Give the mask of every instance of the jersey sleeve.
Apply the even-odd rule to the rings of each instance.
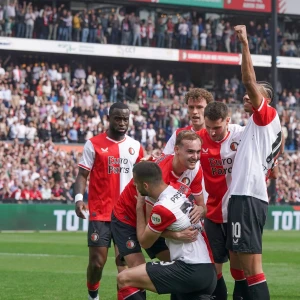
[[[191,191],[193,195],[201,195],[203,191],[202,188],[203,175],[203,171],[201,166],[200,164],[199,169],[195,177],[190,186]]]
[[[167,229],[168,225],[169,226],[176,221],[176,217],[175,216],[170,210],[165,207],[161,205],[157,205],[153,208],[148,225],[149,229],[157,233],[160,233]]]
[[[84,146],[83,153],[78,165],[80,167],[89,171],[91,171],[92,168],[94,163],[95,156],[95,152],[94,147],[91,141],[89,139]]]
[[[273,107],[269,106],[265,98],[263,98],[263,100],[259,108],[257,109],[256,110],[253,106],[254,115],[253,113],[253,119],[254,123],[258,126],[266,126],[271,123],[276,116],[276,111]]]
[[[175,131],[170,138],[167,143],[164,149],[163,150],[163,154],[167,155],[169,154],[173,154],[174,152],[175,143],[176,139],[176,131]]]

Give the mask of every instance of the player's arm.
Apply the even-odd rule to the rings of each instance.
[[[205,217],[207,210],[204,200],[203,193],[199,194],[201,195],[193,195],[195,199],[195,204],[189,215],[191,220],[192,225],[193,224],[195,224],[199,223],[200,219],[204,217]]]
[[[252,62],[251,56],[248,43],[246,27],[245,25],[239,25],[234,27],[236,33],[239,39],[242,44],[242,62],[241,66],[242,74],[242,80],[247,92],[254,108],[258,109],[262,102],[263,98],[260,92],[256,81],[256,77]]]
[[[87,182],[87,179],[89,175],[89,171],[80,167],[79,166],[79,171],[74,185],[75,203],[75,208],[76,214],[79,218],[86,219],[85,215],[83,214],[83,210],[85,211],[88,209],[83,201],[83,195],[85,191]]]
[[[167,229],[162,232],[161,235],[162,237],[171,239],[183,241],[183,242],[188,243],[193,242],[197,239],[198,231],[192,227],[190,227],[188,228],[178,232],[167,230]],[[154,204],[149,201],[146,201],[146,222],[148,223],[150,220],[151,212],[152,214],[153,205]]]
[[[84,219],[86,218],[83,213],[83,209],[85,211],[88,209],[83,201],[83,195],[85,191],[88,177],[91,169],[92,169],[94,162],[95,156],[95,152],[94,147],[90,140],[89,139],[84,146],[83,153],[79,163],[79,171],[74,185],[75,203],[75,209],[77,216]]]
[[[277,179],[279,175],[279,170],[278,165],[275,165],[273,169],[271,171],[269,177],[269,179]]]
[[[142,196],[138,193],[137,197],[136,195],[137,201],[136,211],[137,221],[137,227],[136,225],[137,231],[137,236],[140,244],[142,248],[147,249],[151,247],[154,243],[160,236],[161,234],[160,232],[156,232],[152,230],[147,226],[146,217],[144,213],[144,206],[145,202]]]

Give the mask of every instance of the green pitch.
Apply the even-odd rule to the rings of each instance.
[[[86,233],[65,233],[0,233],[0,300],[20,299],[37,300],[83,300],[87,299],[85,272],[87,260]],[[300,299],[299,275],[300,265],[300,232],[266,231],[264,237],[264,269],[269,285],[272,300],[295,300]],[[112,251],[109,256],[103,275],[100,294],[102,300],[116,300],[116,273]],[[227,282],[230,300],[232,296],[233,281],[229,273],[228,264],[225,265],[224,277]],[[158,299],[167,300],[169,296],[160,296],[149,293],[147,299],[153,300]]]

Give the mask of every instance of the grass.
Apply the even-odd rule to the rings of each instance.
[[[7,300],[25,299],[32,300],[74,300],[87,299],[85,272],[88,259],[86,241],[86,233],[69,233],[65,232],[57,233],[0,233],[0,299]],[[267,277],[272,300],[293,300],[300,299],[299,280],[300,254],[299,231],[266,231],[264,237],[264,270]],[[114,266],[114,259],[111,251],[104,271],[101,283],[101,300],[116,300],[116,270]],[[233,280],[229,274],[228,263],[223,273],[227,283],[229,294],[228,299],[232,299]],[[153,300],[158,299],[170,299],[166,295],[158,296],[149,292],[147,299]]]

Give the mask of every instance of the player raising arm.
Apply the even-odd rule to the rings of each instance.
[[[248,44],[246,28],[243,24],[235,27],[235,31],[242,45],[242,79],[245,86],[248,97],[244,99],[244,105],[245,109],[253,110],[253,113],[249,120],[241,137],[232,171],[232,182],[230,188],[230,198],[228,206],[228,224],[227,235],[228,233],[227,246],[228,249],[237,253],[246,277],[249,288],[249,300],[269,300],[270,298],[268,287],[262,267],[262,238],[263,228],[265,224],[268,206],[268,199],[266,182],[266,178],[275,165],[276,159],[280,151],[281,139],[281,127],[279,117],[275,109],[268,105],[273,99],[273,91],[271,86],[267,83],[260,83],[256,82],[256,78],[252,62]]]

